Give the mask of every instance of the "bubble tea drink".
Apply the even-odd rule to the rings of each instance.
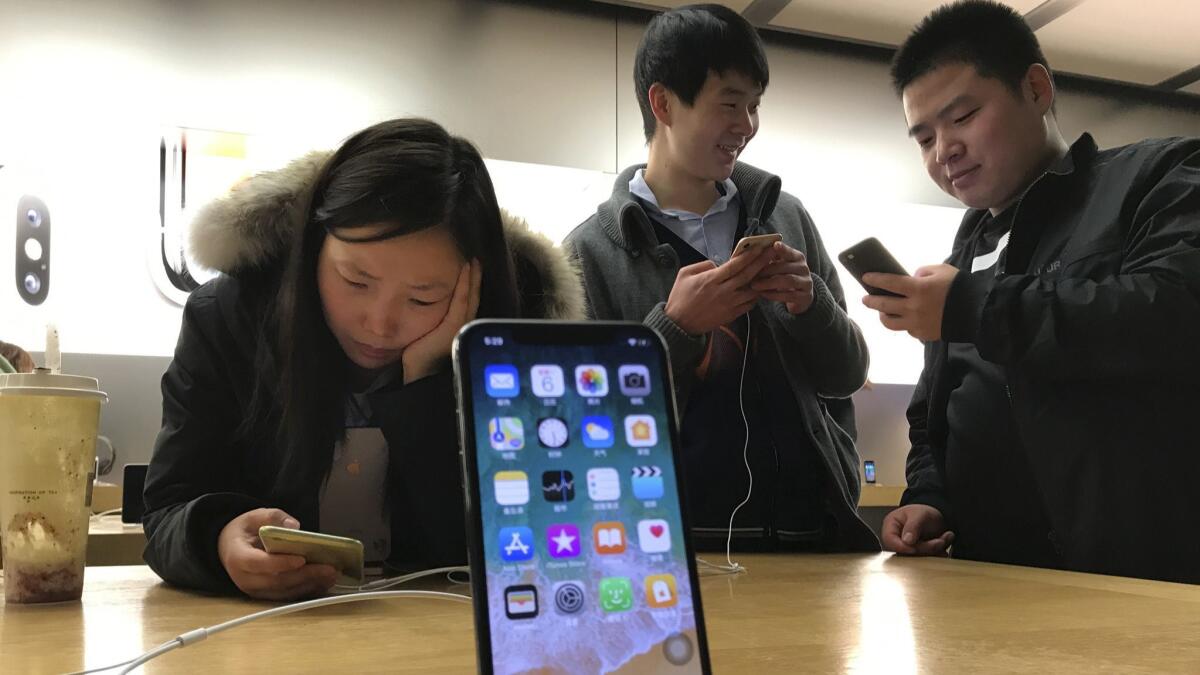
[[[0,375],[0,537],[3,541],[4,590],[6,603],[32,603],[77,600],[81,597],[88,532],[90,491],[101,402],[108,399],[93,378],[55,374],[41,368],[36,373]]]

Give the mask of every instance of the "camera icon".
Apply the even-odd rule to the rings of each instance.
[[[651,392],[650,375],[647,365],[627,364],[619,366],[618,373],[618,380],[622,394],[632,397],[645,397]]]

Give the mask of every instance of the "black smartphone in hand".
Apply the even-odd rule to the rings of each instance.
[[[869,273],[883,273],[908,276],[907,272],[883,245],[875,237],[869,237],[840,253],[838,259],[856,280],[872,295],[883,295],[901,297],[897,293],[874,287],[861,282],[863,275]]]

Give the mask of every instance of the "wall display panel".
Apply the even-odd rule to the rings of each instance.
[[[187,289],[212,277],[215,272],[196,266],[187,249],[186,229],[199,208],[254,171],[281,166],[284,161],[263,136],[250,139],[234,134],[192,134],[188,182],[192,196],[180,209],[182,131],[174,139],[147,135],[140,153],[127,152],[128,170],[144,176],[144,184],[132,185],[98,176],[19,161],[0,169],[0,210],[8,216],[0,222],[0,275],[7,281],[0,289],[0,316],[4,317],[3,339],[36,349],[43,345],[45,324],[54,321],[61,331],[64,351],[100,354],[166,356],[173,352]],[[609,196],[614,175],[601,172],[487,159],[501,206],[526,220],[531,228],[558,242]],[[12,282],[26,246],[17,247],[17,212],[31,194],[37,195],[53,214],[52,245],[53,287],[43,303],[31,304]],[[160,151],[166,154],[165,180],[159,181]],[[250,147],[265,148],[255,156]]]

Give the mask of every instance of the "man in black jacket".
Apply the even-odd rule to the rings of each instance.
[[[924,369],[908,411],[912,446],[907,463],[908,490],[883,527],[885,547],[903,554],[944,554],[949,546],[954,557],[1187,582],[1200,584],[1200,538],[1192,531],[1200,517],[1188,472],[1200,443],[1193,420],[1200,404],[1200,139],[1149,140],[1101,152],[1087,134],[1068,147],[1055,123],[1053,78],[1032,31],[1013,10],[987,0],[967,0],[937,9],[917,27],[896,55],[892,72],[909,128],[934,183],[969,207],[946,264],[920,268],[913,277],[869,274],[863,281],[904,296],[865,298],[888,328],[905,331],[926,342]]]

